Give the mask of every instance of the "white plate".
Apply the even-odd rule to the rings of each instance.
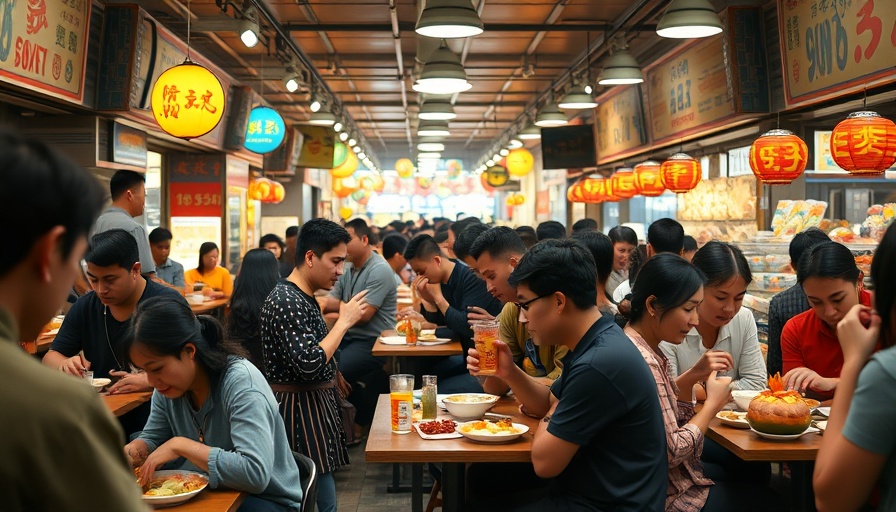
[[[433,340],[428,340],[424,341],[418,340],[417,344],[423,346],[431,346],[445,344],[452,342],[450,338],[436,338]]]
[[[456,429],[453,433],[437,434],[427,434],[421,431],[417,426],[421,423],[425,423],[428,421],[440,421],[443,419],[448,419],[443,417],[444,418],[437,418],[437,420],[431,420],[416,422],[413,423],[414,430],[417,432],[420,437],[426,440],[433,440],[448,439],[459,438],[464,437]],[[457,427],[457,423],[455,421],[455,427]]]
[[[745,420],[746,413],[742,412],[732,411],[721,411],[715,415],[723,424],[734,428],[745,429],[750,429],[749,423]],[[734,414],[738,415],[739,419],[730,419],[724,416]]]
[[[785,435],[773,434],[769,434],[757,431],[751,427],[752,431],[761,437],[771,440],[794,440],[806,434],[811,433],[820,433],[819,429],[812,427],[807,428],[804,432],[797,434]]]
[[[379,338],[380,342],[386,345],[407,345],[406,337],[402,336],[383,336]]]
[[[815,408],[815,412],[823,416],[827,417],[831,416],[830,415],[831,408],[829,406],[825,407],[820,407]]]
[[[815,425],[822,434],[823,434],[826,429],[827,423],[827,421],[817,421],[819,422],[815,422]]]
[[[186,493],[173,496],[142,496],[143,501],[153,507],[164,507],[171,506],[183,503],[189,500],[202,491],[208,484],[208,479],[204,474],[191,471],[177,470],[162,470],[154,472],[153,478],[177,475],[180,474],[197,474],[201,476],[205,479],[205,484],[199,489]]]
[[[520,432],[503,434],[504,433],[486,435],[473,433],[466,433],[462,431],[462,428],[470,422],[457,424],[457,431],[464,437],[473,441],[488,443],[505,443],[513,441],[517,439],[528,431],[529,427],[527,425],[516,423],[511,424]]]
[[[421,335],[435,335],[435,329],[422,329],[420,332]]]

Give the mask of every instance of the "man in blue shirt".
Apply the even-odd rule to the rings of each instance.
[[[663,510],[668,476],[665,433],[660,406],[650,371],[635,347],[613,320],[603,317],[596,305],[596,267],[590,253],[577,240],[546,240],[529,250],[512,273],[509,282],[517,288],[516,300],[530,333],[543,343],[563,345],[569,349],[562,374],[550,388],[539,383],[514,364],[511,352],[505,343],[498,341],[498,376],[508,383],[517,398],[532,415],[544,416],[534,433],[531,454],[534,470],[539,477],[551,479],[546,492],[537,490],[506,498],[513,501],[498,502],[503,509],[532,511],[551,510],[618,510],[636,511]],[[468,359],[468,367],[472,373],[478,372],[478,353],[473,349]]]
[[[181,292],[185,290],[184,271],[184,267],[179,263],[169,258],[173,236],[169,229],[158,227],[151,231],[148,238],[153,259],[156,266],[156,276],[160,279],[155,281],[164,284]]]

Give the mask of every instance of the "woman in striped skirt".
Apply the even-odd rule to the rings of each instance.
[[[265,375],[275,393],[293,449],[314,459],[319,472],[317,509],[321,512],[335,511],[337,502],[332,472],[348,462],[344,432],[339,409],[336,385],[336,363],[333,356],[347,330],[362,317],[367,307],[363,291],[341,306],[338,320],[329,334],[314,293],[319,290],[331,288],[342,273],[349,236],[345,229],[332,221],[316,219],[304,224],[297,239],[296,267],[288,277],[277,285],[265,301],[260,314],[261,334],[265,365]]]

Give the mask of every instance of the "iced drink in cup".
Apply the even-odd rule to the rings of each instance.
[[[473,323],[474,339],[475,347],[479,355],[479,375],[494,375],[497,371],[497,348],[494,343],[498,338],[499,321],[495,320],[483,321]]]
[[[390,376],[391,427],[393,433],[400,434],[410,433],[413,413],[412,395],[414,382],[414,376],[409,374],[398,374]]]

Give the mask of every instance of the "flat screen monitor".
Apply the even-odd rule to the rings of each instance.
[[[543,164],[543,169],[572,169],[592,167],[596,167],[596,150],[593,124],[567,126],[552,128],[542,128],[541,133]]]

